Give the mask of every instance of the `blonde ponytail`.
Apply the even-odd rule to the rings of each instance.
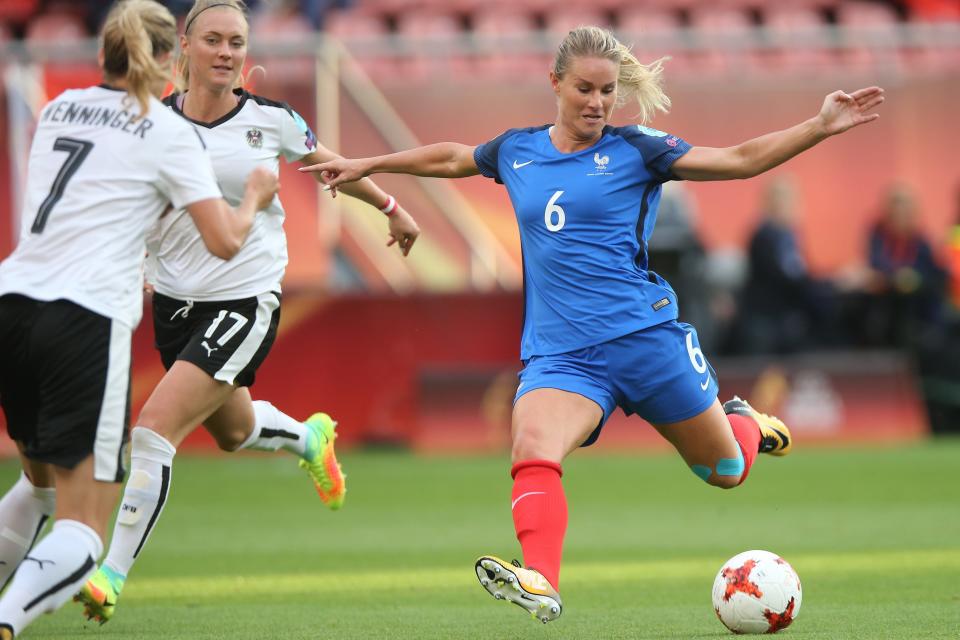
[[[208,9],[222,6],[235,9],[241,12],[249,27],[248,14],[248,7],[243,0],[196,0],[186,17],[184,35],[189,38],[195,20],[199,14]],[[178,55],[175,67],[174,88],[181,93],[187,91],[189,84],[189,57],[181,50]],[[238,76],[235,88],[241,88],[245,82],[245,75],[241,72]],[[262,71],[262,66],[253,67]]]
[[[149,111],[150,88],[156,83],[170,80],[169,74],[157,63],[156,56],[173,51],[176,41],[176,22],[169,10],[153,0],[122,0],[113,7],[107,17],[102,32],[103,66],[105,73],[111,76],[124,78],[128,92],[139,104],[141,117]]]
[[[596,57],[611,60],[619,65],[617,107],[632,100],[636,101],[640,109],[638,116],[642,123],[646,123],[653,119],[657,111],[667,112],[672,104],[663,89],[663,63],[670,58],[665,57],[648,64],[641,64],[627,46],[619,42],[611,32],[596,26],[581,26],[569,32],[558,48],[555,59],[553,71],[558,78],[562,78],[574,58],[583,57]]]

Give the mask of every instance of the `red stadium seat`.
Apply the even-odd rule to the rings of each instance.
[[[531,49],[531,40],[535,38],[538,32],[534,14],[524,9],[501,7],[493,7],[480,10],[472,16],[472,26],[476,43],[480,47],[477,71],[495,76],[524,76],[548,69],[549,62],[544,60],[544,56]]]
[[[267,70],[265,75],[256,74],[251,78],[258,93],[269,95],[286,95],[292,90],[311,85],[314,77],[314,61],[312,56],[301,56],[293,57],[276,55],[260,57],[254,62],[261,65]],[[252,36],[255,41],[268,45],[311,39],[315,33],[311,24],[303,15],[296,11],[277,10],[260,12],[254,15],[251,25]]]
[[[55,43],[70,43],[84,41],[88,36],[87,30],[81,19],[71,12],[56,10],[39,15],[31,20],[26,31],[26,39],[32,42],[48,44]]]
[[[6,23],[12,25],[21,25],[26,23],[30,17],[34,15],[38,12],[39,4],[39,0],[3,0],[0,3],[0,23]]]
[[[387,25],[384,16],[378,13],[356,10],[338,10],[330,13],[325,20],[324,28],[327,33],[341,40],[349,40],[374,38],[383,36],[388,33]]]
[[[431,74],[452,72],[461,73],[470,70],[471,60],[469,56],[457,52],[458,47],[462,46],[464,35],[458,15],[451,12],[423,8],[402,13],[397,16],[397,25],[400,42],[407,49],[399,59],[400,71],[408,78],[424,77]]]
[[[743,49],[750,48],[755,32],[749,14],[742,8],[715,6],[702,6],[692,9],[689,13],[691,26],[693,30],[693,37],[697,39],[699,45],[698,50],[693,53],[692,63],[702,70],[716,71],[726,69],[741,68],[753,58]]]
[[[945,21],[946,22],[960,22],[960,4],[955,0],[907,0],[906,4],[909,8],[910,18],[912,21],[935,22]]]
[[[838,5],[836,11],[837,23],[840,28],[843,41],[841,56],[844,65],[855,67],[864,66],[880,66],[888,70],[899,64],[898,51],[890,45],[898,40],[898,16],[890,6],[859,0],[849,0]]]
[[[763,21],[768,47],[762,54],[763,60],[772,70],[783,69],[803,69],[814,70],[823,68],[831,64],[835,59],[835,55],[829,48],[829,36],[826,23],[818,8],[811,3],[792,2],[792,3],[772,3],[763,10]]]
[[[669,64],[670,69],[682,67],[686,60],[685,52],[679,48],[682,31],[679,13],[668,9],[649,8],[641,6],[633,6],[622,9],[618,15],[618,32],[623,42],[632,45],[632,51],[641,61],[646,62],[669,55],[673,58]]]
[[[330,13],[325,21],[325,32],[341,41],[356,58],[358,62],[371,77],[378,79],[394,77],[398,72],[395,57],[385,50],[378,51],[374,47],[386,47],[389,43],[386,39],[389,33],[386,15],[371,9],[366,9],[363,5],[358,8],[334,11]]]
[[[579,26],[588,25],[593,25],[610,28],[612,25],[606,12],[585,7],[572,6],[565,8],[558,7],[545,14],[545,27],[548,34],[559,41],[571,30]]]

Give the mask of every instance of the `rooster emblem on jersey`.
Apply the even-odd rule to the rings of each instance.
[[[597,152],[594,157],[594,161],[596,166],[596,170],[599,172],[605,171],[609,162],[609,156],[600,156],[599,152]]]

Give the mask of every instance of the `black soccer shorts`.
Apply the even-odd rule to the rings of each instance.
[[[241,387],[248,387],[254,383],[256,370],[261,365],[275,340],[280,316],[280,294],[271,292],[250,298],[226,301],[196,302],[179,300],[157,293],[153,294],[153,317],[156,346],[166,369],[171,368],[176,360],[188,361],[209,374],[213,379]]]
[[[0,295],[0,401],[6,416],[10,436],[24,446],[24,455],[33,460],[71,469],[93,453],[95,479],[108,482],[122,482],[126,473],[122,451],[127,440],[130,406],[131,328],[67,300],[41,301],[17,294]]]

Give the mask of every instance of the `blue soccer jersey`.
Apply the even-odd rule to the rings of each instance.
[[[654,227],[662,183],[673,178],[671,166],[692,147],[673,135],[643,126],[605,127],[599,141],[585,150],[563,154],[553,146],[547,125],[538,128],[512,129],[475,149],[474,157],[481,174],[506,185],[517,218],[523,252],[525,311],[520,358],[563,353],[606,342],[677,317],[677,298],[668,283],[647,268],[647,243]]]

